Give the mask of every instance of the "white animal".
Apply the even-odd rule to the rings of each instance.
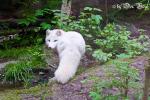
[[[56,49],[58,53],[59,57],[59,65],[57,69],[54,74],[54,79],[55,79],[59,82],[63,84],[68,82],[75,74],[79,65],[81,58],[84,55],[85,51],[85,41],[80,33],[73,31],[66,32],[62,30],[59,29],[49,30],[50,29],[46,30],[46,44],[49,48]]]

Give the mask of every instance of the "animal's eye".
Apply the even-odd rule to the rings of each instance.
[[[54,42],[57,42],[57,40],[54,40]]]
[[[50,40],[47,41],[50,42]]]

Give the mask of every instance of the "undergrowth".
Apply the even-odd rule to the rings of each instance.
[[[46,63],[43,57],[44,56],[43,52],[41,48],[43,47],[39,46],[32,46],[34,47],[20,48],[15,48],[3,51],[0,52],[3,52],[1,56],[1,58],[7,58],[12,59],[13,57],[13,61],[15,57],[16,63],[11,63],[6,65],[4,71],[4,79],[8,81],[12,81],[15,82],[20,81],[27,82],[32,76],[32,69],[35,68],[42,68],[46,67]]]

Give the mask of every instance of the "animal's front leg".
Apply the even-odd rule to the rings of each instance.
[[[59,82],[63,84],[65,84],[69,79],[67,75],[67,72],[66,74],[64,70],[66,69],[59,68],[55,71],[54,76],[55,74],[55,79]]]

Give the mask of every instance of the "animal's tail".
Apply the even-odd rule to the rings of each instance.
[[[69,79],[73,77],[75,74],[79,65],[81,57],[80,55],[68,55],[70,56],[67,55],[61,58],[59,66],[55,73],[55,77],[57,81],[63,84],[69,81]]]

